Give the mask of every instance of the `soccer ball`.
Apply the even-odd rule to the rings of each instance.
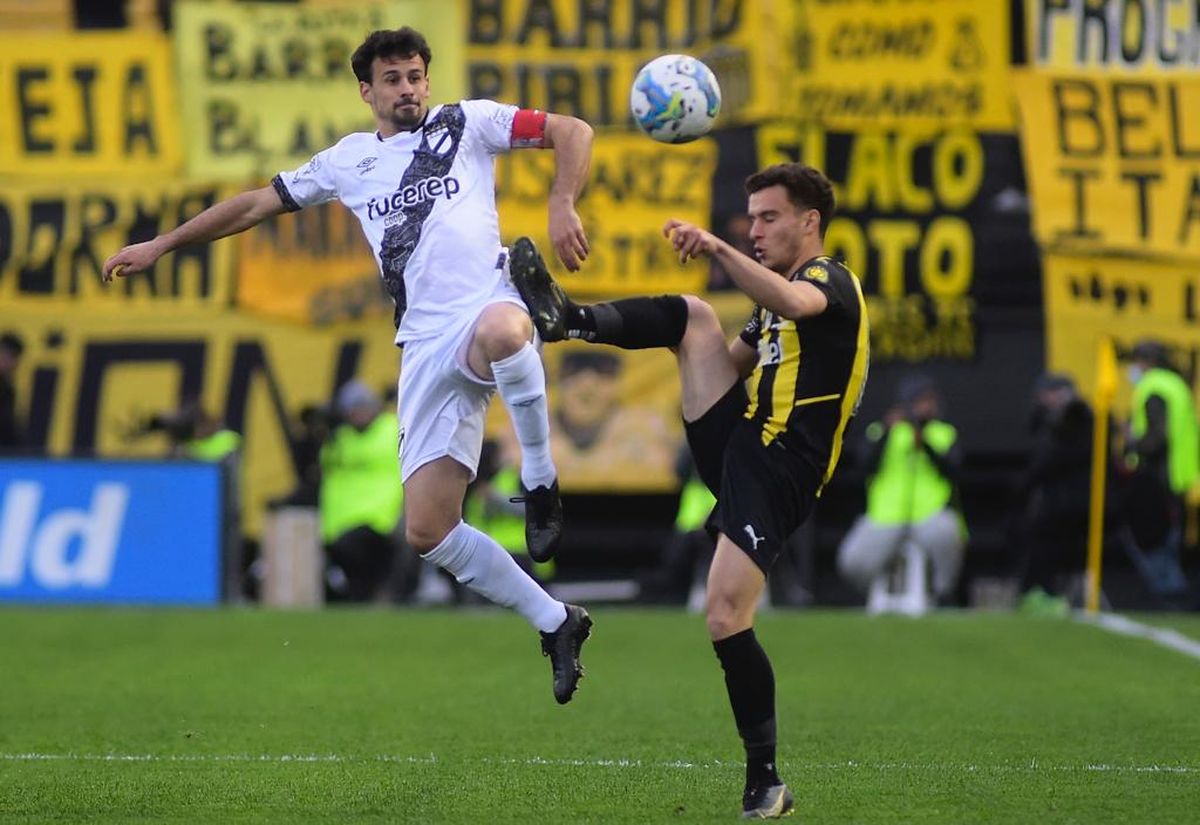
[[[654,140],[666,143],[685,143],[696,139],[709,132],[719,112],[721,101],[721,91],[715,76],[703,62],[687,55],[671,54],[653,59],[638,72],[630,92],[630,108],[634,118],[642,131]]]

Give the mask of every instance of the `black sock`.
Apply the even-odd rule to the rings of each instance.
[[[590,342],[610,344],[625,349],[636,349],[678,346],[686,329],[688,316],[687,302],[679,295],[666,295],[655,297],[639,297],[589,305],[570,304],[565,319],[568,337],[579,338]]]
[[[776,750],[775,685],[773,670],[765,652],[757,641],[753,627],[727,638],[714,642],[713,646],[724,671],[727,689],[737,728],[746,750],[746,780],[748,785],[761,784],[775,785],[780,782],[775,766]]]

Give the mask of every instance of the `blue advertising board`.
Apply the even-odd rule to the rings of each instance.
[[[0,602],[171,604],[211,604],[219,601],[221,593],[223,483],[220,465],[189,462],[123,462],[117,461],[0,459]]]

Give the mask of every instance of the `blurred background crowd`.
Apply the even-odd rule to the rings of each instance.
[[[908,569],[918,568],[929,604],[1013,607],[1054,615],[1080,600],[1092,503],[1101,495],[1106,598],[1123,607],[1198,607],[1200,456],[1195,408],[1200,312],[1200,20],[1193,4],[982,0],[588,3],[524,0],[235,2],[231,0],[0,0],[0,452],[0,598],[101,598],[89,572],[52,585],[52,548],[67,568],[110,539],[119,567],[136,501],[116,527],[105,521],[104,477],[131,462],[187,459],[221,468],[216,510],[162,507],[165,535],[198,536],[189,519],[216,523],[220,588],[203,598],[271,600],[285,547],[311,543],[321,573],[308,600],[444,603],[468,598],[403,549],[390,306],[356,223],[336,204],[279,217],[239,237],[165,256],[150,274],[102,288],[98,266],[120,246],[165,232],[217,200],[305,162],[314,151],[371,122],[349,71],[347,57],[368,30],[410,24],[430,37],[434,101],[483,96],[586,118],[598,131],[590,182],[579,207],[595,252],[581,273],[554,273],[584,300],[660,292],[705,293],[732,334],[751,310],[719,267],[677,266],[659,232],[668,216],[700,222],[746,249],[743,178],[768,162],[805,160],[835,181],[840,208],[825,243],[861,276],[872,323],[872,374],[838,474],[777,569],[770,598],[779,605],[862,604],[904,592]],[[531,568],[549,586],[595,598],[693,604],[712,545],[702,527],[712,501],[695,478],[682,438],[672,357],[566,345],[546,350],[554,443],[568,518],[565,550],[555,566]],[[724,108],[712,137],[679,147],[654,144],[631,128],[626,92],[638,66],[662,52],[689,52],[709,63],[723,86]],[[466,517],[524,559],[515,448],[498,405]],[[549,154],[517,153],[499,160],[498,200],[505,239],[527,234],[544,243]],[[99,461],[99,476],[54,476],[66,456]],[[175,486],[165,478],[134,497]]]

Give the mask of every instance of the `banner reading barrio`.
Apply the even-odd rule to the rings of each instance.
[[[710,220],[711,182],[716,160],[716,145],[708,139],[681,145],[658,144],[640,135],[609,133],[596,136],[588,182],[577,208],[588,235],[591,252],[579,272],[568,273],[554,255],[548,237],[546,205],[555,172],[552,152],[512,152],[497,159],[497,203],[506,244],[523,234],[535,239],[554,275],[571,293],[587,296],[608,296],[670,292],[694,292],[703,289],[708,273],[703,263],[695,262],[682,266],[661,231],[666,219],[676,217],[705,227]]]
[[[720,125],[754,122],[780,116],[790,87],[793,14],[792,3],[674,0],[586,3],[575,0],[460,0],[467,23],[469,94],[582,118],[596,128],[632,126],[629,111],[629,88],[640,66],[663,53],[686,53],[701,59],[715,72],[723,92]]]
[[[1024,71],[1014,79],[1022,119],[1021,130],[1032,195],[1035,233],[1043,246],[1154,255],[1200,260],[1200,105],[1200,75],[1117,75],[1093,73]]]
[[[796,76],[796,101],[800,115],[836,130],[913,125],[964,124],[983,131],[1006,131],[1012,128],[1009,86],[1009,4],[1000,0],[803,0],[799,6],[798,49],[799,71]]]
[[[93,175],[139,177],[176,174],[181,165],[174,92],[167,39],[158,33],[123,33],[24,34],[0,36],[0,150],[0,175],[70,180]]]
[[[353,52],[370,31],[409,25],[426,35],[434,55],[430,70],[432,103],[459,99],[463,89],[461,35],[455,3],[433,5],[413,0],[391,0],[340,5],[182,2],[175,6],[175,37],[189,173],[219,180],[242,180],[252,177],[268,178],[282,169],[295,168],[348,133],[374,129],[369,107],[361,100],[349,60]]]

